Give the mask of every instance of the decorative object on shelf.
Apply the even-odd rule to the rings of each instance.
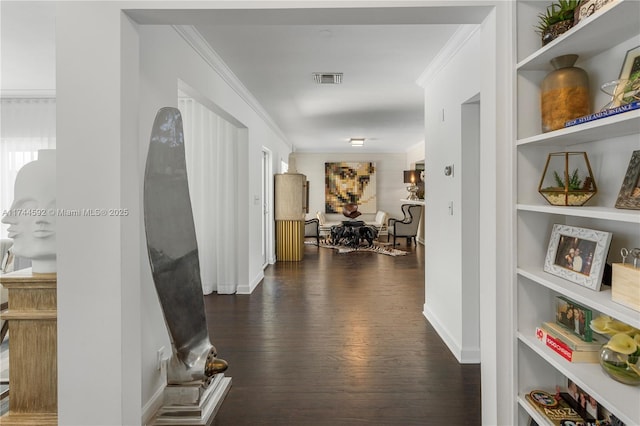
[[[619,79],[604,83],[601,85],[600,90],[610,96],[610,101],[601,108],[601,112],[608,111],[616,111],[625,112],[630,110],[637,109],[640,102],[640,79],[636,78],[635,80],[631,81],[627,79]]]
[[[552,230],[544,263],[544,271],[595,291],[600,290],[606,259],[612,235],[610,232],[601,231],[559,224],[554,224]]]
[[[615,205],[616,208],[625,209],[640,209],[640,150],[638,150],[633,152],[617,199]]]
[[[560,325],[581,339],[586,342],[591,342],[593,338],[590,323],[592,319],[592,311],[573,301],[562,296],[556,296],[556,323]],[[581,263],[580,251],[577,247],[574,252],[573,264],[575,268],[579,258]]]
[[[640,46],[637,46],[626,53],[619,78],[619,83],[616,87],[613,98],[613,106],[625,105],[635,101],[640,101]]]
[[[565,128],[604,118],[611,116],[638,109],[640,109],[640,101],[632,102],[628,104],[603,110],[592,114],[574,119],[568,121],[564,123]]]
[[[554,153],[549,153],[538,189],[539,192],[550,204],[560,206],[582,206],[588,201],[597,193],[597,189],[595,181],[586,152],[556,152]]]
[[[355,203],[359,205],[360,212],[364,214],[369,213],[375,214],[377,210],[376,177],[376,166],[374,162],[327,162],[325,165],[325,213],[341,213],[344,204]]]
[[[56,149],[44,149],[38,151],[38,159],[25,164],[17,173],[14,189],[14,200],[7,214],[2,217],[1,222],[8,225],[8,236],[13,240],[12,255],[22,257],[31,260],[33,273],[56,273]]]
[[[559,0],[549,5],[545,12],[538,14],[538,23],[536,27],[536,31],[541,37],[542,45],[544,46],[568,30],[573,26],[575,10],[579,4],[579,0]]]
[[[574,18],[574,25],[576,25],[580,22],[590,17],[598,14],[602,12],[620,1],[621,0],[581,0],[578,6],[575,11]]]
[[[582,68],[574,67],[579,55],[568,54],[553,58],[550,62],[555,69],[542,80],[540,100],[541,104],[542,132],[548,132],[562,128],[567,121],[590,114],[590,99],[588,75]]]
[[[417,184],[420,180],[420,172],[416,170],[409,170],[403,172],[404,178],[404,183],[409,183],[410,185],[406,188],[409,193],[408,200],[418,200],[417,191],[418,193],[419,188]]]
[[[636,248],[629,250],[623,247],[621,250],[622,263],[612,263],[612,301],[628,307],[640,312],[640,248]],[[631,263],[626,263],[626,259],[630,254],[633,259]]]
[[[601,315],[591,322],[592,329],[598,333],[610,336],[609,342],[602,347],[600,354],[600,364],[603,370],[613,379],[624,384],[636,386],[640,385],[640,330],[622,322],[605,315]]]

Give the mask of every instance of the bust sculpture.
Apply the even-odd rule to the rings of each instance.
[[[15,256],[23,257],[32,260],[32,273],[56,273],[56,162],[55,149],[38,150],[38,159],[27,164],[20,169],[17,174],[14,188],[14,200],[10,209],[2,218],[2,223],[9,224],[8,235],[13,241],[12,251]]]

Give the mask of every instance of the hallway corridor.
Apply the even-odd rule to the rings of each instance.
[[[365,252],[344,254],[307,245],[303,262],[279,262],[265,269],[265,278],[252,295],[210,295],[205,297],[209,327],[220,357],[228,361],[230,366],[226,374],[232,378],[233,384],[214,421],[214,425],[480,425],[480,365],[459,365],[422,314],[424,299],[424,247],[420,245],[406,256],[394,257]],[[406,249],[404,240],[399,248]]]

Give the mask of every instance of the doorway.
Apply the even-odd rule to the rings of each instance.
[[[462,324],[464,324],[462,335],[462,340],[467,348],[480,348],[480,261],[480,220],[480,160],[480,95],[478,94],[461,105],[461,122],[462,162],[461,166],[462,200],[461,206],[462,238],[461,250],[463,262],[461,263],[462,293]],[[480,352],[471,356],[479,362],[480,358]]]
[[[267,148],[263,147],[262,151],[261,170],[262,181],[261,186],[262,189],[261,200],[257,200],[262,204],[261,232],[262,238],[262,269],[266,268],[270,262],[269,261],[269,256],[272,238],[271,223],[270,217],[271,207],[270,209],[271,202],[270,191],[272,178],[271,153]]]

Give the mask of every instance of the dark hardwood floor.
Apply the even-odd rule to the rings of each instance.
[[[408,256],[396,257],[364,252],[340,254],[331,249],[306,246],[303,262],[279,262],[265,269],[265,279],[251,295],[212,295],[204,297],[213,342],[222,358],[231,364],[225,375],[232,377],[232,386],[213,423],[220,426],[239,425],[480,425],[480,365],[459,365],[422,314],[424,299],[424,247],[418,245]],[[404,240],[400,249],[406,249]]]

